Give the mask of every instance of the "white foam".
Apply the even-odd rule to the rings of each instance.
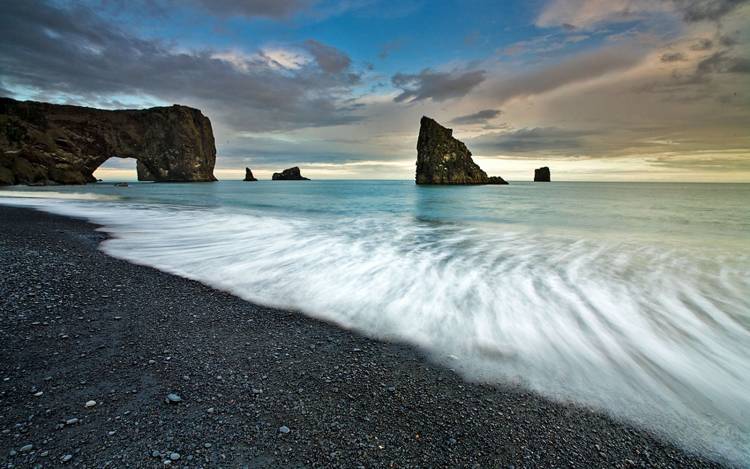
[[[92,201],[96,200],[101,201],[108,201],[117,200],[121,197],[103,194],[87,193],[64,192],[48,191],[32,191],[10,190],[2,190],[0,193],[0,199],[5,198],[38,199],[61,200],[88,200]]]

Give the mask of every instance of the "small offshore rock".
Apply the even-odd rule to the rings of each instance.
[[[243,181],[257,181],[252,172],[251,169],[246,167],[246,172],[245,177]]]
[[[299,167],[294,167],[283,170],[281,173],[272,173],[272,180],[308,180],[310,179],[302,176]]]
[[[534,182],[550,182],[551,180],[550,171],[549,167],[536,168],[534,174]]]
[[[166,402],[171,404],[178,403],[182,401],[182,398],[178,395],[174,393],[171,393],[166,396]]]

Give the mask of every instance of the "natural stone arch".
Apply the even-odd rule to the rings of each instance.
[[[13,184],[79,184],[96,181],[92,173],[108,159],[114,157],[135,159],[139,181],[198,182],[216,180],[213,174],[216,150],[210,121],[199,110],[178,105],[140,110],[121,110],[111,111],[82,107],[33,102],[21,102],[3,97],[0,101],[0,124],[5,131],[0,131],[0,148],[2,155],[0,162],[0,183]]]

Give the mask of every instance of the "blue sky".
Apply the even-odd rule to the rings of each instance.
[[[6,38],[0,46],[0,94],[12,97],[110,108],[145,107],[177,103],[198,107],[211,119],[217,139],[219,178],[241,178],[247,165],[260,176],[297,164],[309,175],[320,178],[413,178],[418,118],[426,114],[455,129],[487,171],[511,179],[530,179],[535,166],[550,165],[558,180],[750,180],[750,105],[749,2],[745,0],[539,0],[528,1],[314,0],[33,0],[5,3],[0,19]],[[133,162],[112,159],[100,173],[132,174]]]

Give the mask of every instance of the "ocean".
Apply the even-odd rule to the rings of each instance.
[[[410,343],[470,380],[526,388],[553,399],[583,405],[655,432],[686,448],[745,466],[750,460],[750,184],[513,182],[508,186],[417,187],[412,181],[275,181],[184,184],[131,183],[128,188],[106,184],[39,188],[17,187],[0,189],[0,203],[26,206],[91,220],[112,236],[100,248],[113,256],[196,280],[260,304],[295,310],[377,338]]]

